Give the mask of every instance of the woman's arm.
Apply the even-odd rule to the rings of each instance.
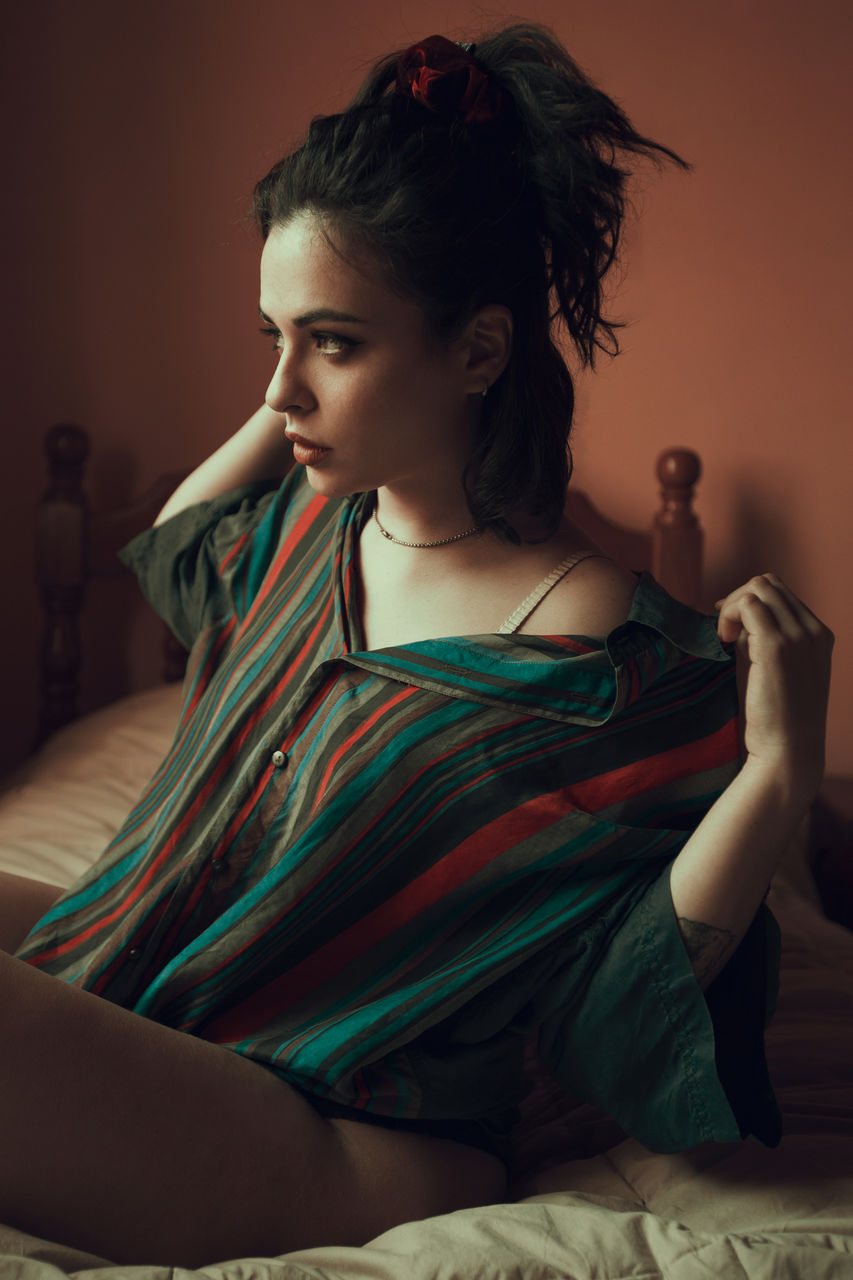
[[[156,519],[154,524],[160,524],[185,508],[256,480],[283,476],[293,464],[292,447],[284,435],[285,416],[263,405],[240,429],[187,477],[170,497]]]
[[[825,725],[833,635],[774,574],[765,574],[753,579],[722,601],[718,630],[723,642],[736,641],[745,683],[743,706],[745,760],[739,775],[718,799],[672,864],[670,882],[672,899],[684,942],[700,985],[706,988],[722,969],[748,929],[787,846],[806,818],[823,776]]]

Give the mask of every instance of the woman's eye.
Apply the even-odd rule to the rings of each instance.
[[[340,355],[358,345],[357,340],[338,334],[316,331],[312,331],[311,335],[316,347],[322,354],[331,356]]]
[[[278,350],[281,335],[278,329],[273,326],[262,326],[258,331],[264,336],[273,339],[273,346],[274,350]]]
[[[332,357],[343,355],[350,350],[360,344],[359,340],[342,335],[320,331],[312,331],[310,335],[315,347],[322,355]],[[273,348],[276,353],[280,353],[282,342],[281,332],[274,326],[270,325],[261,326],[259,331],[263,336],[272,339]]]

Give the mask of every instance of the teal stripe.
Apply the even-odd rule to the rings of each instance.
[[[489,1044],[533,1003],[548,1014],[548,994],[535,975],[558,972],[565,957],[585,954],[579,938],[599,939],[605,915],[616,927],[641,882],[667,865],[688,836],[670,825],[700,818],[737,767],[722,751],[705,772],[688,768],[692,745],[727,723],[735,712],[732,663],[702,619],[673,605],[649,579],[639,585],[630,620],[602,645],[580,655],[542,637],[482,636],[431,640],[372,653],[346,654],[346,638],[356,632],[354,566],[364,502],[360,498],[321,503],[297,538],[293,535],[314,497],[300,469],[272,497],[255,486],[195,507],[138,539],[132,555],[147,594],[160,601],[179,633],[196,636],[184,696],[198,702],[194,717],[182,720],[171,751],[96,870],[41,921],[24,948],[46,970],[161,1021],[199,1033],[256,989],[284,975],[294,996],[248,1030],[237,1049],[307,1088],[351,1100],[363,1085],[368,1103],[402,1116],[417,1114],[419,1096],[429,1114],[453,1114],[454,1098],[475,1098],[479,1114],[513,1105],[514,1075],[494,1061]],[[652,789],[609,804],[606,817],[574,812],[569,797],[601,773],[640,763],[657,752],[676,769]],[[467,1016],[469,1005],[489,1010],[481,1059],[474,1041],[447,1063],[424,1031]],[[353,961],[311,987],[311,961],[350,929]],[[130,918],[124,908],[130,885],[156,863],[157,871]],[[172,949],[155,965],[143,948],[155,922]],[[115,909],[120,918],[108,935],[81,942],[86,927]],[[138,939],[144,959],[134,970],[119,964]],[[626,984],[652,983],[634,956]],[[381,940],[365,923],[387,902]],[[275,771],[269,753],[285,743],[291,759]],[[495,848],[465,843],[487,830]],[[404,888],[406,920],[392,914]],[[55,943],[70,945],[66,956],[53,956]]]

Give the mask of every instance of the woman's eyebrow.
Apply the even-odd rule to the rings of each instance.
[[[305,327],[318,322],[327,321],[364,324],[368,322],[354,315],[328,308],[318,308],[296,317],[291,322],[297,327]],[[269,324],[274,325],[274,321],[259,307],[259,317]]]

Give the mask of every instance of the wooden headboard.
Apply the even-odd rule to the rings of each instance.
[[[37,509],[35,532],[36,572],[42,602],[43,622],[39,661],[40,694],[37,742],[77,716],[82,659],[79,620],[88,581],[121,577],[128,573],[116,554],[139,531],[149,525],[187,472],[173,472],[162,475],[143,494],[124,506],[103,511],[93,510],[85,492],[85,471],[90,451],[89,434],[74,424],[57,424],[44,437],[49,483]],[[167,682],[182,679],[187,652],[164,626],[162,676]]]
[[[187,472],[164,473],[143,495],[124,506],[103,511],[92,509],[85,492],[85,471],[90,451],[88,434],[77,425],[59,424],[48,430],[45,440],[49,484],[38,508],[36,523],[36,568],[43,609],[43,630],[39,658],[40,691],[38,741],[77,716],[82,658],[79,620],[87,582],[127,574],[115,553],[137,533],[149,525]],[[660,502],[647,530],[638,531],[616,524],[603,515],[582,492],[569,488],[566,511],[609,554],[633,569],[648,569],[671,594],[689,604],[698,605],[701,599],[702,533],[692,507],[694,489],[701,472],[699,456],[689,449],[668,449],[657,458],[656,471],[660,486]],[[187,653],[164,627],[162,675],[167,682],[182,678]]]
[[[697,452],[684,448],[670,448],[661,453],[656,462],[655,471],[659,486],[659,502],[646,531],[638,531],[615,523],[598,510],[583,491],[569,487],[565,510],[609,555],[631,569],[647,569],[673,597],[696,608],[701,607],[703,581],[703,532],[693,508],[696,486],[701,476],[701,463]]]

